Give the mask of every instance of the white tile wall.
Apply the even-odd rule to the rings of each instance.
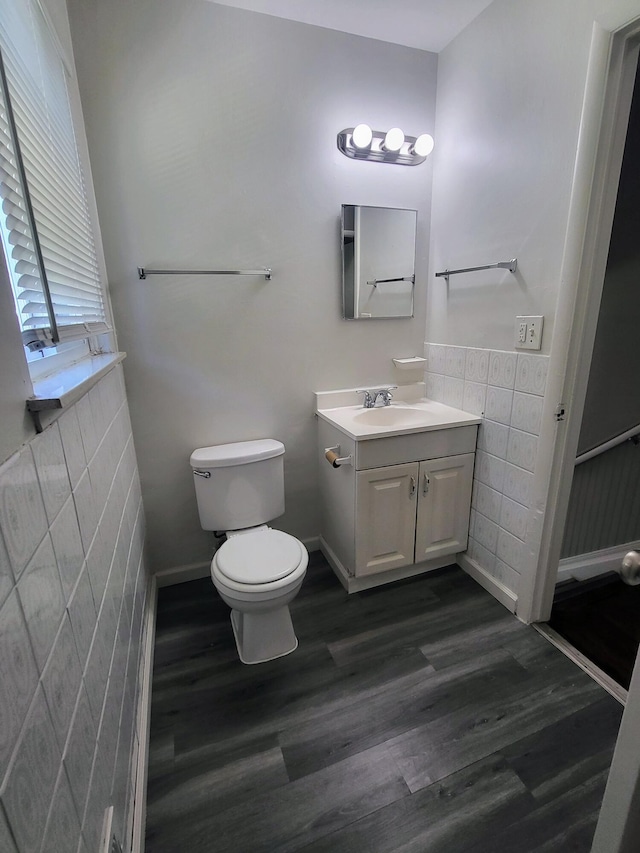
[[[17,590],[13,589],[0,611],[0,682],[2,686],[2,700],[0,704],[0,768],[7,767],[17,741],[19,733],[36,690],[39,676]]]
[[[0,608],[13,588],[13,576],[7,552],[4,543],[0,536]]]
[[[51,540],[48,532],[19,579],[17,586],[19,598],[28,628],[35,657],[40,671],[42,671],[47,661],[61,620],[65,610],[65,603]]]
[[[466,353],[464,349],[459,347],[447,347],[445,357],[445,375],[459,379],[463,379],[465,375]]]
[[[485,416],[490,420],[504,424],[510,424],[513,399],[513,392],[508,389],[492,386],[488,386],[487,392]]]
[[[53,793],[61,756],[43,690],[38,686],[7,771],[8,781],[3,785],[2,800],[19,851],[40,850],[47,816]]]
[[[526,533],[526,528],[528,511],[526,507],[504,496],[501,503],[501,512],[499,522],[501,527],[515,536],[524,541]]]
[[[517,358],[517,353],[499,351],[490,351],[490,355],[488,383],[493,386],[514,389]]]
[[[476,509],[478,513],[495,522],[499,522],[501,516],[502,494],[481,483],[481,482],[475,479],[472,498],[472,506]]]
[[[495,457],[502,459],[506,459],[507,455],[509,435],[509,427],[500,423],[491,421],[486,418],[486,412],[485,418],[478,436],[478,448],[483,450]]]
[[[104,812],[111,803],[116,805],[116,825],[124,832],[136,714],[138,669],[147,579],[143,550],[144,516],[121,368],[117,367],[55,423],[0,467],[0,728],[0,849],[9,853],[57,850],[74,853],[97,850]]]
[[[537,437],[526,432],[511,428],[510,430],[507,457],[508,462],[517,467],[533,472],[535,469],[535,465],[537,454]]]
[[[441,401],[444,399],[444,375],[433,373],[428,373],[426,376],[426,391],[427,397],[434,400]]]
[[[504,494],[526,507],[530,507],[533,477],[532,473],[516,466],[508,463],[505,470]]]
[[[69,618],[66,614],[63,619],[51,654],[44,670],[41,681],[60,748],[64,748],[82,677],[82,670]]]
[[[61,508],[71,493],[71,488],[63,451],[62,443],[57,423],[55,423],[42,434],[41,440],[33,443],[32,448],[46,512],[50,524],[55,518]]]
[[[476,453],[474,478],[480,482],[498,492],[502,493],[504,483],[506,462],[483,451],[479,450]]]
[[[45,845],[41,848],[41,853],[45,853],[63,850],[76,850],[81,828],[73,800],[67,775],[64,767],[61,763],[59,770],[49,811],[47,823],[45,829]]]
[[[0,804],[0,849],[5,853],[17,853],[17,849],[14,842],[4,811],[4,810]]]
[[[444,376],[444,402],[448,405],[457,408],[462,408],[464,395],[464,381],[459,378],[448,376]]]
[[[30,446],[26,446],[19,453],[12,457],[0,467],[0,525],[15,579],[17,579],[40,543],[47,530],[47,520],[32,452]]]
[[[511,420],[511,425],[515,428],[538,435],[540,430],[542,414],[543,397],[519,392],[514,392]]]
[[[536,460],[549,358],[543,355],[449,346],[425,343],[427,397],[484,416],[478,435],[468,555],[487,572],[516,594],[518,590]],[[461,401],[460,397],[461,365],[465,365]]]
[[[481,349],[467,349],[465,361],[465,379],[471,381],[486,384],[488,380],[489,358],[489,351]]]
[[[519,353],[516,372],[515,390],[543,396],[544,395],[548,366],[548,357],[545,356]]]
[[[50,533],[65,600],[68,600],[75,586],[84,561],[84,552],[73,497],[70,495],[51,526]]]
[[[67,740],[63,761],[69,780],[77,815],[83,815],[91,773],[93,755],[97,739],[97,728],[92,715],[84,685],[82,685],[79,692]]]
[[[465,380],[464,384],[463,403],[463,409],[473,414],[483,414],[485,409],[486,394],[487,386],[483,383]]]

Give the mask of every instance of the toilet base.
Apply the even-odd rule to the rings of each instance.
[[[231,621],[240,661],[245,664],[256,664],[273,660],[291,653],[297,649],[298,641],[294,631],[288,606],[269,611],[243,613],[232,608]]]

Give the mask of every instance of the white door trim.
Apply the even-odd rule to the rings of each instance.
[[[640,18],[612,33],[594,23],[562,267],[554,336],[550,358],[548,387],[543,415],[545,427],[540,439],[539,458],[534,484],[533,509],[527,534],[529,563],[525,570],[516,613],[526,622],[546,621],[550,616],[571,487],[606,264],[635,75],[640,35]],[[637,733],[640,728],[640,653],[636,663],[591,853],[636,853],[640,838],[640,752]],[[554,431],[550,426],[556,404],[563,402],[567,417]]]
[[[592,847],[590,853],[635,853],[639,850],[640,834],[640,750],[638,746],[638,733],[640,729],[640,653],[636,661],[614,754]]]
[[[152,682],[154,657],[158,586],[156,577],[152,575],[149,579],[145,609],[139,682],[139,692],[136,729],[138,738],[138,753],[133,759],[136,763],[135,772],[135,784],[131,793],[130,811],[131,829],[131,853],[141,853],[145,850],[146,804],[149,752]]]
[[[550,615],[570,492],[604,278],[637,60],[640,23],[639,19],[614,33],[594,22],[576,157],[550,363],[532,505],[527,534],[527,559],[518,598],[517,615],[526,622],[545,622]],[[565,420],[555,423],[555,409],[560,402],[565,406]]]

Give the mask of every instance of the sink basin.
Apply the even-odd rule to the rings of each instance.
[[[390,405],[385,407],[365,409],[352,417],[354,421],[362,424],[374,426],[387,426],[391,427],[396,426],[400,427],[421,424],[425,422],[425,411],[406,407]]]
[[[424,383],[413,383],[393,390],[393,400],[390,405],[371,409],[363,408],[361,399],[355,389],[346,389],[316,393],[316,415],[356,441],[409,434],[479,424],[481,417],[426,398]]]

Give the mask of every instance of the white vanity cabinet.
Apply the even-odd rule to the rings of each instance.
[[[361,471],[356,473],[355,564],[355,576],[361,576],[394,569],[462,551],[466,548],[467,540],[474,458],[474,453]]]
[[[355,439],[324,419],[318,419],[318,426],[322,525],[320,541],[322,550],[348,591],[354,591],[434,569],[452,563],[452,556],[466,549],[467,543],[477,426],[474,424],[359,440]],[[334,468],[324,459],[325,449],[338,446],[340,457],[350,457],[351,463]]]
[[[467,545],[475,453],[470,453],[427,461],[420,463],[419,482],[420,486],[416,530],[415,562],[458,553],[465,550]]]

